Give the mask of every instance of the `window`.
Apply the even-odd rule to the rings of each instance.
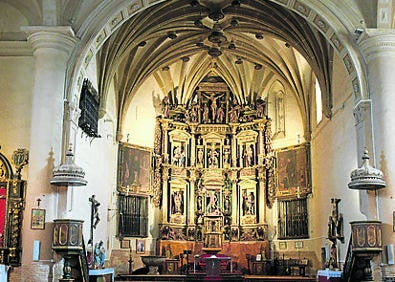
[[[279,211],[278,210],[279,217],[278,222],[279,230],[279,234],[278,239],[308,238],[308,222],[307,201],[306,197],[301,199],[289,200],[281,200],[278,205]]]
[[[148,197],[144,196],[130,195],[125,195],[119,194],[119,218],[118,225],[119,235],[123,237],[148,237]]]
[[[322,119],[322,102],[321,91],[318,80],[316,78],[315,85],[315,93],[316,103],[316,107],[317,125]]]

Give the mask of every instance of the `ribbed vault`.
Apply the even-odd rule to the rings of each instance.
[[[125,112],[139,87],[151,74],[155,77],[164,94],[170,93],[177,96],[179,103],[188,104],[195,88],[204,77],[210,74],[221,76],[226,82],[240,103],[252,102],[258,97],[265,97],[269,80],[279,79],[296,96],[305,125],[305,130],[309,132],[310,116],[312,72],[318,79],[324,99],[325,116],[330,117],[332,104],[330,84],[331,76],[332,48],[321,34],[305,20],[296,14],[274,3],[267,1],[249,1],[215,0],[187,1],[171,0],[153,6],[137,14],[122,25],[104,44],[99,56],[100,68],[100,93],[107,93],[112,80],[116,80],[118,120],[122,124]],[[301,63],[301,55],[308,63]]]

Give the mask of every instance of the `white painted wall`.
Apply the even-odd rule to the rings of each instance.
[[[26,56],[4,57],[0,56],[0,99],[1,103],[0,118],[0,139],[1,153],[10,158],[13,151],[19,148],[29,148],[30,140],[30,123],[33,81],[34,76],[30,75],[34,72],[34,59],[30,56]],[[22,173],[27,176],[27,169],[23,169]]]

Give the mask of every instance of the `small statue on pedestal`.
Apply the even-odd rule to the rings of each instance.
[[[337,239],[344,243],[344,236],[343,217],[342,213],[339,213],[338,204],[342,199],[331,198],[332,209],[332,213],[329,217],[328,226],[328,238],[332,243],[329,260],[325,264],[331,269],[336,269],[340,266],[338,264],[337,251]]]

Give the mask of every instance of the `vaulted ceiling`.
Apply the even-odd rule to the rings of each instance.
[[[130,19],[110,37],[104,45],[100,54],[101,78],[100,93],[106,93],[114,77],[116,81],[117,103],[121,121],[122,115],[128,107],[139,88],[149,76],[153,75],[160,86],[164,95],[170,93],[177,96],[179,103],[188,104],[199,82],[207,76],[213,75],[222,77],[240,103],[254,102],[257,97],[264,97],[270,83],[276,80],[281,81],[290,92],[295,95],[304,120],[309,124],[309,109],[311,105],[311,85],[315,74],[320,84],[329,117],[332,104],[330,95],[331,65],[333,53],[332,48],[321,34],[305,20],[296,14],[270,1],[204,0],[169,0],[153,6],[141,12]]]
[[[111,34],[97,55],[99,70],[99,90],[103,97],[104,106],[107,98],[109,86],[114,82],[115,87],[118,119],[122,122],[123,117],[139,87],[150,77],[154,77],[164,95],[170,93],[177,96],[179,103],[188,104],[198,83],[207,76],[213,75],[222,77],[241,103],[253,102],[256,97],[267,95],[267,89],[273,81],[281,82],[288,94],[294,94],[305,123],[309,124],[312,99],[310,94],[314,75],[319,80],[324,104],[324,112],[327,117],[331,116],[332,101],[331,90],[331,73],[333,58],[333,49],[320,32],[302,17],[276,3],[281,1],[257,0],[166,0],[156,4],[148,5],[125,22]],[[27,3],[23,0],[0,0],[1,8],[11,7],[19,12],[12,13],[13,17],[0,24],[0,40],[23,39],[22,32],[15,25],[71,25],[78,38],[86,37],[87,26],[93,23],[98,24],[94,17],[102,21],[112,16],[107,13],[131,1],[116,0],[112,1],[92,0],[77,1],[71,0],[54,1],[32,0]],[[350,21],[368,27],[376,27],[377,1],[355,0],[344,2],[339,0],[319,1],[328,6],[338,4],[345,5]]]

